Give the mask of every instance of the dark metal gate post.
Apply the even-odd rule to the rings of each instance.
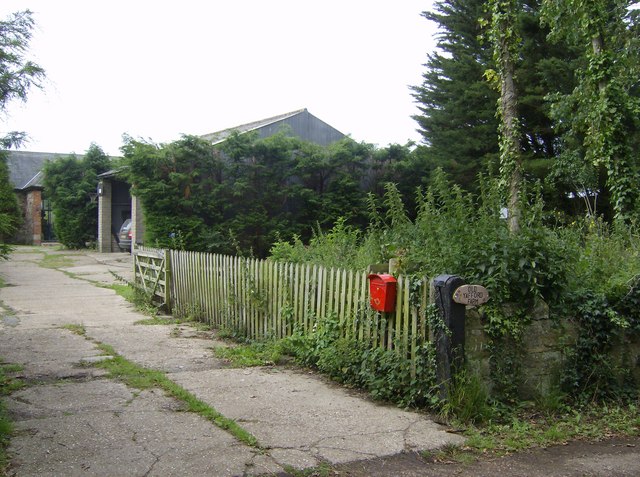
[[[439,389],[439,397],[445,401],[448,397],[448,386],[452,381],[456,369],[460,369],[464,360],[465,328],[465,305],[454,302],[453,297],[455,290],[466,283],[461,277],[453,275],[440,275],[432,280],[432,296],[438,310],[438,315],[442,320],[433,327],[433,336],[436,348],[437,368],[436,373]]]

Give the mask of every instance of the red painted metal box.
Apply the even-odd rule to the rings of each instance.
[[[367,276],[370,281],[370,303],[373,309],[383,312],[391,312],[395,310],[397,280],[392,275],[386,274],[371,274]]]

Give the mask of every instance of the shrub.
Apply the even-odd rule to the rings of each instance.
[[[110,160],[97,145],[92,144],[82,159],[72,156],[46,163],[44,170],[45,177],[44,182],[48,197],[51,199],[53,211],[56,218],[54,226],[57,238],[64,245],[69,248],[84,248],[87,242],[95,241],[98,227],[98,204],[90,199],[90,194],[96,190],[98,180],[97,176],[110,168]]]
[[[292,242],[279,242],[271,251],[279,259],[362,269],[370,264],[397,258],[403,274],[432,277],[443,273],[460,275],[468,281],[482,284],[488,288],[492,300],[483,309],[486,331],[491,340],[493,393],[508,403],[515,402],[522,363],[522,334],[534,304],[544,299],[556,320],[574,320],[580,325],[577,343],[568,349],[562,381],[568,396],[584,399],[620,397],[628,389],[637,389],[637,383],[630,382],[630,364],[621,367],[610,360],[613,343],[624,333],[640,333],[640,238],[634,225],[611,227],[599,220],[588,218],[566,225],[547,225],[540,193],[534,189],[523,195],[522,229],[518,234],[511,234],[500,212],[500,195],[494,180],[481,178],[479,196],[473,196],[450,184],[441,172],[436,172],[428,189],[417,193],[418,208],[415,220],[410,219],[395,185],[388,183],[382,206],[369,198],[370,226],[365,234],[351,229],[340,220],[328,234],[317,233],[307,246],[298,239]],[[349,371],[350,379],[371,390],[375,396],[400,402],[423,402],[430,397],[409,395],[420,388],[411,384],[406,365],[398,355],[387,355],[384,350],[363,350],[359,375]],[[341,359],[322,357],[322,367],[326,369],[352,368],[352,348]],[[311,335],[306,360],[308,364],[319,365],[315,337]]]

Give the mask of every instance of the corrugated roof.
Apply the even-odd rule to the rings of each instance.
[[[234,132],[243,133],[251,131],[285,120],[302,113],[307,112],[306,108],[298,110],[261,120],[241,125],[201,136],[203,139],[211,141],[213,144],[217,144],[223,141]]]

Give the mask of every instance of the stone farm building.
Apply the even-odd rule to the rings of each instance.
[[[23,225],[13,241],[20,244],[38,245],[46,241],[55,240],[53,228],[54,218],[42,183],[44,163],[74,154],[19,151],[8,151],[7,157],[10,179],[19,201],[23,216]],[[131,217],[133,222],[133,240],[138,244],[142,243],[143,227],[141,208],[139,201],[131,197],[129,185],[117,178],[117,171],[110,171],[101,175],[97,189],[99,208],[98,249],[102,252],[118,252],[117,233],[124,221]],[[299,138],[325,146],[340,140],[346,135],[309,113],[307,108],[200,136],[216,144],[221,143],[233,132],[244,133],[255,131],[259,138],[265,138],[282,131]]]
[[[19,244],[38,245],[44,242],[55,240],[53,226],[54,218],[43,185],[43,169],[46,162],[74,155],[73,154],[19,151],[8,151],[7,158],[9,176],[21,208],[23,219],[22,226],[12,241]],[[98,189],[99,201],[99,216],[98,247],[101,252],[119,251],[115,235],[126,218],[132,218],[134,222],[133,235],[137,244],[142,242],[142,216],[139,202],[130,196],[128,185],[117,178],[117,171],[111,171],[101,175]],[[322,145],[328,145],[345,137],[341,132],[314,116],[305,109],[295,111],[201,136],[215,144],[222,142],[233,132],[243,133],[255,131],[259,138],[265,138],[283,130],[304,140]]]
[[[53,228],[54,218],[42,183],[44,163],[74,154],[19,151],[8,151],[7,160],[11,182],[17,195],[23,216],[23,225],[13,241],[20,244],[35,245],[55,239]],[[119,250],[117,242],[117,233],[124,221],[130,217],[133,221],[133,238],[136,243],[142,243],[143,225],[140,202],[131,197],[128,184],[118,179],[116,171],[110,171],[101,175],[97,189],[99,208],[98,249],[102,252],[114,252]],[[295,111],[201,136],[215,144],[222,142],[233,132],[244,133],[255,131],[259,138],[265,138],[282,131],[304,140],[326,146],[345,137],[341,132],[314,116],[305,109]]]
[[[13,240],[17,243],[31,245],[39,245],[44,241],[54,240],[53,227],[53,218],[50,206],[43,192],[43,169],[45,162],[68,156],[68,154],[16,151],[10,151],[7,155],[7,163],[9,171],[9,178],[14,188],[22,212],[23,220],[21,227]]]

